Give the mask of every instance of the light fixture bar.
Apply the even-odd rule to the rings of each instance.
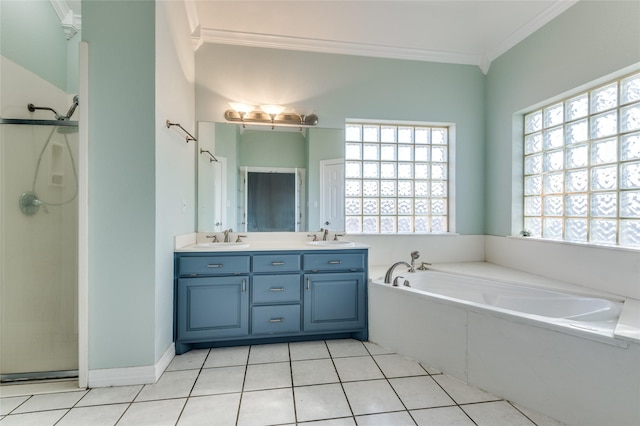
[[[282,112],[274,114],[270,114],[264,111],[256,110],[248,112],[242,112],[231,109],[225,111],[224,116],[226,121],[246,125],[246,124],[269,125],[273,128],[276,126],[301,127],[311,127],[316,126],[318,122],[318,118],[316,114],[301,115],[291,112]]]

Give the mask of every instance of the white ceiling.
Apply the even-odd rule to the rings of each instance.
[[[196,47],[204,42],[380,57],[478,65],[486,74],[493,60],[575,4],[577,0],[508,0],[492,1],[478,0],[418,1],[378,1],[362,0],[340,1],[298,1],[244,0],[226,1],[186,0],[186,4]]]

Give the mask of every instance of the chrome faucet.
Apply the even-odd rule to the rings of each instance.
[[[409,272],[414,272],[415,270],[415,260],[417,260],[419,258],[420,254],[418,251],[412,251],[410,254],[411,259],[410,270]]]
[[[402,265],[406,266],[409,268],[409,272],[414,272],[411,264],[408,263],[404,261],[400,261],[395,263],[387,270],[387,271],[385,275],[384,282],[385,283],[390,284],[393,272],[397,266]]]
[[[327,239],[327,238],[329,231],[328,229],[324,229],[323,236],[323,241],[326,241]]]
[[[229,234],[234,231],[230,228],[228,230],[224,230],[224,243],[229,242],[231,241],[230,236]]]

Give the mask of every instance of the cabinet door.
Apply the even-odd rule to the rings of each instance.
[[[177,321],[177,340],[200,340],[244,336],[248,335],[248,309],[249,303],[248,276],[234,276],[228,277],[192,278],[178,280]]]
[[[304,274],[304,331],[325,331],[356,330],[365,327],[366,312],[364,271],[353,273]]]

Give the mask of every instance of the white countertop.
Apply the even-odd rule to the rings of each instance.
[[[219,233],[195,233],[176,236],[174,242],[174,252],[230,252],[257,251],[318,250],[316,251],[359,249],[368,249],[369,246],[361,243],[349,242],[347,238],[339,237],[339,243],[333,243],[334,233],[330,232],[326,242],[322,241],[322,234],[318,232],[314,233],[320,238],[319,243],[324,245],[312,245],[312,237],[308,237],[309,233],[273,232],[275,233],[240,233],[244,237],[240,238],[244,244],[240,245],[226,245],[222,243],[211,243],[212,238],[206,238],[215,234],[219,240],[223,241],[223,235]],[[233,232],[230,239],[236,241],[239,233]],[[207,247],[197,247],[202,244],[207,244]]]

